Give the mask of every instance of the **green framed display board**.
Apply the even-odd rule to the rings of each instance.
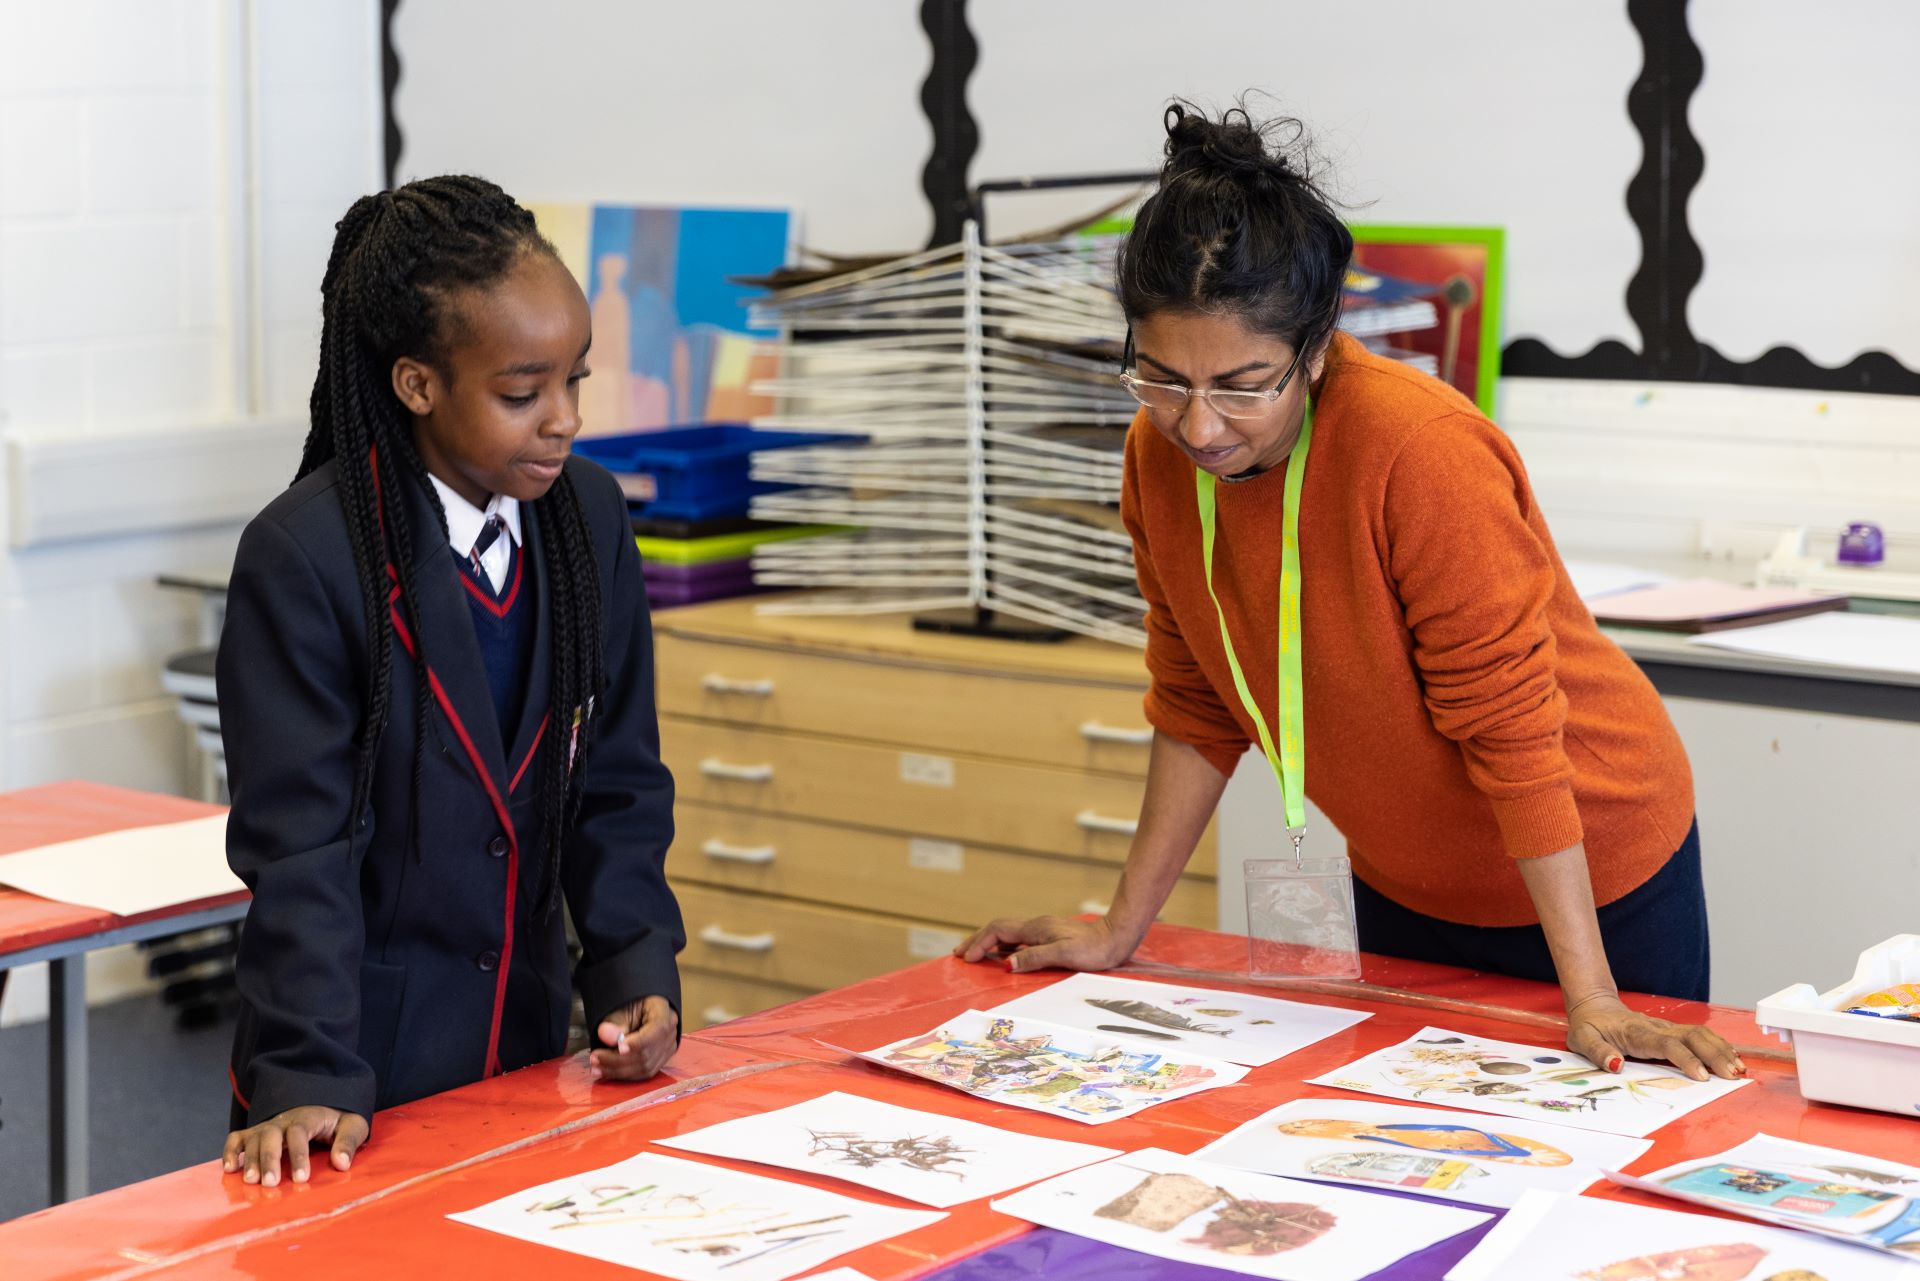
[[[1415,330],[1388,330],[1391,341],[1413,354],[1434,358],[1437,375],[1473,400],[1491,418],[1499,375],[1504,263],[1504,229],[1496,227],[1380,224],[1351,224],[1350,229],[1355,241],[1354,266],[1356,273],[1390,277],[1400,297],[1428,300],[1434,308],[1433,322]],[[1349,298],[1355,297],[1350,276]]]

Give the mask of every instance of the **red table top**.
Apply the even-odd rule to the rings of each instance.
[[[186,821],[225,812],[219,805],[75,780],[0,794],[0,854],[138,827]],[[244,890],[126,918],[100,909],[46,899],[0,885],[0,955],[107,932],[148,921],[168,919],[215,906],[246,901]]]
[[[590,1082],[580,1060],[558,1060],[388,1111],[377,1118],[375,1139],[348,1175],[320,1168],[309,1185],[250,1188],[208,1163],[0,1225],[0,1252],[11,1278],[156,1277],[282,1277],[335,1260],[363,1275],[632,1277],[641,1274],[453,1223],[444,1217],[553,1178],[617,1162],[672,1134],[839,1089],[1031,1133],[1125,1148],[1155,1146],[1186,1153],[1287,1099],[1334,1093],[1301,1082],[1403,1038],[1431,1023],[1472,1034],[1553,1045],[1553,987],[1370,957],[1365,978],[1380,987],[1371,998],[1280,988],[1290,998],[1373,1010],[1368,1021],[1248,1075],[1245,1080],[1096,1127],[983,1101],[853,1060],[845,1049],[867,1049],[926,1029],[961,1009],[994,1005],[1062,977],[1058,972],[1015,976],[1002,967],[938,960],[688,1036],[666,1077],[643,1088]],[[1641,1007],[1707,1021],[1744,1046],[1756,1083],[1658,1130],[1653,1150],[1631,1169],[1642,1171],[1730,1147],[1759,1132],[1920,1164],[1920,1126],[1888,1115],[1808,1104],[1798,1094],[1790,1062],[1761,1052],[1751,1017],[1741,1011],[1633,998]],[[881,1281],[906,1281],[1026,1230],[980,1201],[958,1207],[939,1223],[837,1259]],[[1135,969],[1183,966],[1182,982],[1248,987],[1224,976],[1245,954],[1245,939],[1157,926]],[[842,1184],[764,1168],[767,1173],[898,1205],[908,1204]],[[1602,1184],[1591,1194],[1658,1204],[1657,1200]],[[222,1136],[206,1136],[210,1155]]]

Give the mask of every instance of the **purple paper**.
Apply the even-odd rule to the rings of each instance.
[[[1047,1228],[1036,1228],[1022,1236],[986,1250],[921,1279],[931,1281],[1093,1281],[1244,1281],[1245,1274],[1164,1259]],[[1367,1281],[1438,1281],[1481,1241],[1505,1212],[1478,1206],[1463,1207],[1486,1211],[1493,1216],[1487,1223],[1416,1253],[1369,1277]],[[1431,1200],[1385,1189],[1366,1189],[1379,1195]]]

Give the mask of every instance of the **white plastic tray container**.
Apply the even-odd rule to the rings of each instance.
[[[1793,1044],[1801,1093],[1809,1100],[1849,1105],[1911,1116],[1920,1115],[1920,1023],[1848,1013],[1846,1009],[1870,993],[1903,984],[1920,983],[1920,934],[1899,935],[1863,952],[1851,981],[1823,993],[1800,983],[1761,1001],[1755,1014],[1761,1026]]]

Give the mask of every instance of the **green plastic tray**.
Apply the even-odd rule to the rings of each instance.
[[[795,526],[768,530],[756,530],[697,539],[683,540],[636,536],[635,541],[643,559],[666,564],[691,565],[748,557],[756,547],[764,544],[817,536],[853,532],[852,527],[834,526]]]

